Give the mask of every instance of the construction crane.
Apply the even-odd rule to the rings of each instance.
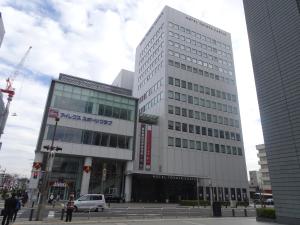
[[[30,46],[24,55],[21,60],[17,65],[12,75],[6,79],[6,88],[4,89],[0,89],[1,92],[4,93],[8,94],[7,102],[4,110],[3,113],[0,114],[0,138],[3,133],[6,123],[9,112],[10,102],[11,104],[12,99],[15,94],[15,90],[13,87],[13,83],[14,81],[17,77],[19,73],[19,72],[23,65],[32,47]],[[1,147],[1,142],[0,145]]]

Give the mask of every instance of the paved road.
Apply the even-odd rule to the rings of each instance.
[[[82,220],[80,221],[72,220],[72,224],[88,225],[92,224],[109,225],[272,225],[273,223],[256,222],[255,218],[183,218],[179,219],[158,219],[136,220],[103,220],[99,221],[95,220],[86,221]],[[55,225],[66,224],[65,222],[53,222],[49,221],[44,223],[38,222],[17,222],[13,225],[34,225],[51,224]]]

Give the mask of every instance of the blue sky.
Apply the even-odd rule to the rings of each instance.
[[[2,140],[3,144],[0,153],[0,166],[10,172],[29,176],[51,77],[56,79],[61,72],[110,84],[121,69],[134,70],[135,54],[135,48],[165,5],[172,7],[231,33],[239,98],[247,165],[249,170],[258,168],[255,145],[263,143],[263,138],[261,128],[246,27],[243,9],[242,0],[148,0],[95,0],[91,1],[81,0],[33,0],[23,1],[1,0],[0,7],[6,32],[0,51],[0,86],[5,86],[5,78],[11,74],[29,46],[33,46],[24,66],[15,82],[16,94],[11,106],[11,113],[17,113],[17,116],[10,116]]]

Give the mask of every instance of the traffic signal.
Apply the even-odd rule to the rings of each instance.
[[[35,171],[33,173],[33,179],[37,179],[38,175],[38,173],[39,172]]]

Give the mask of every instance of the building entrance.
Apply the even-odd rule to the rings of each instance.
[[[192,200],[196,199],[197,195],[197,183],[196,178],[184,177],[175,176],[155,175],[145,175],[135,174],[133,176],[132,187],[132,197],[133,201],[138,202],[177,202],[181,200]]]

